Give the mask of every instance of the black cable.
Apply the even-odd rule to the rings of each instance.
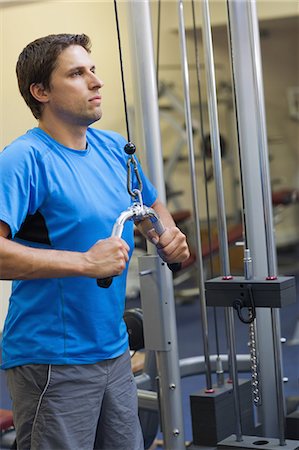
[[[158,0],[158,4],[157,23],[157,40],[156,59],[156,80],[158,95],[159,93],[159,69],[160,49],[160,39],[161,19],[161,0]]]
[[[131,359],[134,357],[137,351],[138,350],[134,350],[132,354],[131,355]]]
[[[202,98],[201,91],[200,70],[199,49],[197,44],[198,38],[196,26],[195,9],[194,4],[194,0],[191,3],[192,7],[193,31],[195,52],[196,66],[196,71],[197,85],[199,108],[200,127],[200,131],[202,147],[202,154],[204,173],[204,180],[206,203],[207,224],[208,232],[209,255],[209,259],[210,273],[212,279],[214,276],[214,270],[212,254],[212,240],[211,225],[210,214],[209,197],[207,175],[206,152],[206,143],[204,130],[203,117]],[[213,308],[214,324],[215,331],[216,351],[218,357],[220,353],[219,343],[217,311],[215,305]]]
[[[228,27],[228,36],[230,53],[232,70],[231,77],[232,75],[232,87],[233,101],[234,107],[236,114],[236,124],[237,144],[239,160],[240,183],[241,187],[241,192],[242,214],[242,222],[244,233],[244,248],[246,249],[248,248],[247,227],[246,223],[245,202],[245,197],[243,183],[243,179],[241,163],[242,158],[241,156],[240,133],[238,117],[238,110],[236,98],[235,76],[234,73],[234,60],[232,48],[232,36],[230,16],[230,10],[229,5],[227,0]]]
[[[114,0],[114,7],[116,24],[118,45],[121,76],[123,97],[124,109],[127,134],[127,139],[128,141],[123,150],[131,157],[128,160],[128,164],[127,189],[132,198],[136,198],[137,194],[132,191],[130,187],[131,180],[130,179],[130,173],[129,169],[131,162],[134,166],[134,171],[137,177],[139,187],[138,188],[141,193],[142,189],[142,184],[141,180],[139,176],[138,170],[136,167],[136,162],[133,156],[136,150],[135,144],[131,142],[130,137],[130,131],[129,126],[128,113],[125,82],[124,75],[122,52],[120,30],[119,23],[117,5],[117,0]]]
[[[117,36],[119,52],[120,67],[121,73],[122,86],[125,115],[126,126],[127,132],[127,136],[128,142],[132,142],[130,140],[130,134],[128,117],[127,104],[126,93],[124,76],[123,63],[122,55],[121,42],[119,24],[117,5],[117,0],[114,0],[114,7],[116,23],[117,32]]]
[[[237,314],[241,322],[248,324],[252,323],[255,320],[256,316],[256,312],[252,288],[251,284],[247,286],[249,292],[249,296],[250,304],[246,305],[245,301],[242,299],[238,298],[234,301],[232,306],[237,312]],[[248,307],[248,318],[244,317],[241,310],[246,307],[247,309]]]

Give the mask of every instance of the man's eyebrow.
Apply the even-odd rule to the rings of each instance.
[[[86,66],[75,66],[73,67],[68,70],[67,69],[67,73],[71,73],[76,71],[79,70],[85,70],[86,68]],[[93,65],[89,67],[89,70],[94,71],[95,71],[96,67],[97,66]]]

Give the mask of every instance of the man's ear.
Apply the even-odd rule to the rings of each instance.
[[[32,96],[38,101],[42,103],[47,103],[48,101],[48,90],[45,89],[42,83],[32,83],[30,86],[30,91]]]

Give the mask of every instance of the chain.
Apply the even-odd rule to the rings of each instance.
[[[254,319],[249,325],[249,341],[248,345],[250,350],[251,372],[252,386],[253,401],[255,406],[261,406],[262,402],[260,390],[259,373],[259,365],[257,348],[256,343],[256,325]],[[249,316],[253,318],[253,313],[252,308],[249,308]]]
[[[127,161],[127,188],[128,192],[132,198],[140,197],[140,196],[137,192],[141,194],[143,186],[141,178],[138,169],[137,163],[134,157],[130,156]],[[138,185],[138,189],[133,190],[132,173],[132,166],[137,179]]]

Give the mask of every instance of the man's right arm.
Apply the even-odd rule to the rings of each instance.
[[[119,238],[114,237],[98,241],[86,252],[78,252],[42,249],[28,247],[12,241],[8,237],[10,233],[10,227],[4,222],[0,220],[0,279],[11,280],[23,279],[56,278],[82,276],[93,278],[104,278],[121,274],[125,267],[128,260],[128,254],[129,248],[126,242]]]

